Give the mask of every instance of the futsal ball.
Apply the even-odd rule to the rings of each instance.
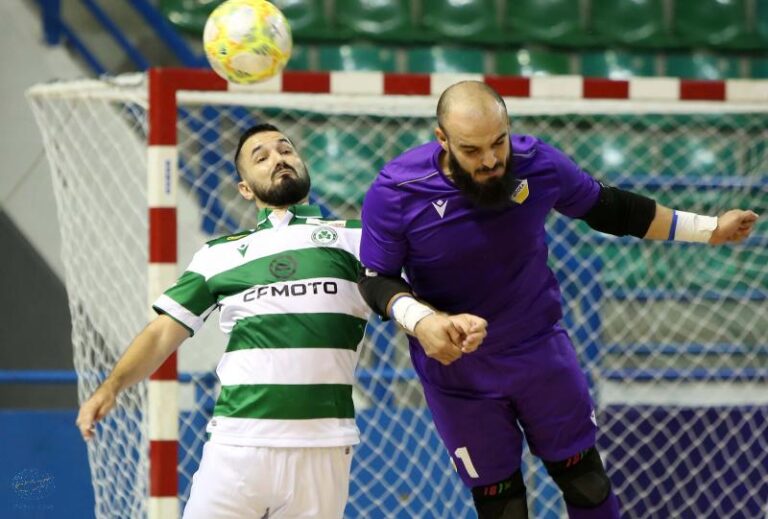
[[[279,9],[266,0],[227,0],[214,9],[209,16],[204,28],[203,40],[204,50],[209,63],[216,73],[230,82],[245,84],[253,83],[265,80],[279,73],[290,58],[292,47],[292,37],[290,27],[285,17]]]

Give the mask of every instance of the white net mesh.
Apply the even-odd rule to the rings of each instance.
[[[115,364],[131,337],[140,331],[147,319],[147,211],[146,164],[146,96],[140,91],[124,90],[118,101],[83,98],[80,94],[111,92],[109,88],[90,82],[69,86],[57,95],[39,95],[30,99],[42,131],[52,176],[62,237],[62,252],[72,323],[72,336],[75,368],[78,373],[78,394],[81,401],[89,396]],[[145,382],[126,390],[120,397],[118,410],[104,421],[96,441],[87,443],[98,517],[142,517],[145,513],[147,489],[147,430],[144,418],[147,400]]]
[[[553,215],[548,225],[552,267],[560,279],[565,305],[565,325],[574,340],[596,401],[601,432],[598,443],[626,517],[763,517],[768,499],[768,260],[766,228],[760,223],[755,237],[738,246],[716,248],[613,238],[590,231],[585,224]],[[29,95],[45,140],[57,198],[81,399],[90,394],[146,320],[147,247],[146,156],[146,85],[138,77],[135,86],[96,82],[38,87]],[[231,156],[240,133],[258,120],[274,123],[293,139],[312,171],[313,201],[339,217],[357,217],[365,190],[383,164],[408,147],[431,139],[435,98],[180,93],[178,124],[182,195],[179,204],[180,273],[205,238],[252,226],[255,210],[239,198]],[[562,149],[601,180],[648,194],[667,206],[710,214],[735,206],[765,213],[768,195],[768,107],[696,103],[641,104],[626,102],[538,102],[509,99],[514,132],[535,134]],[[389,324],[371,322],[355,395],[363,441],[355,454],[348,517],[473,517],[470,494],[463,489],[433,428],[402,337]],[[123,395],[120,410],[108,419],[89,448],[98,517],[139,517],[145,514],[147,489],[146,390],[141,384]],[[180,497],[186,500],[217,390],[213,369],[225,343],[212,322],[205,331],[180,349],[181,406]],[[564,513],[559,494],[538,463],[526,456],[526,477],[532,518],[561,517]]]

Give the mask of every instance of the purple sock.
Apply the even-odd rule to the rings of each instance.
[[[618,498],[612,492],[608,499],[599,506],[595,508],[580,508],[567,505],[568,515],[569,519],[620,519],[619,504]]]

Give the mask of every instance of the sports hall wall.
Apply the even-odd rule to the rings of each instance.
[[[0,43],[13,52],[3,53],[0,77],[0,155],[3,164],[0,176],[0,241],[3,245],[0,273],[0,309],[2,316],[0,331],[0,406],[0,518],[66,517],[93,517],[93,498],[85,449],[73,425],[77,400],[74,380],[51,384],[22,381],[21,373],[33,371],[59,372],[72,370],[69,312],[63,283],[59,232],[49,170],[39,132],[23,94],[30,85],[56,78],[77,78],[88,74],[72,58],[64,47],[51,48],[43,45],[40,17],[33,2],[0,2]]]

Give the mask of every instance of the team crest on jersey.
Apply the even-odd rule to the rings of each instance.
[[[511,201],[517,204],[521,204],[528,198],[529,194],[529,189],[527,179],[522,179],[524,180],[519,181],[517,186],[510,197]]]
[[[311,235],[311,239],[315,244],[320,245],[330,245],[334,243],[338,240],[338,235],[336,231],[332,228],[327,226],[323,226],[314,230]]]

